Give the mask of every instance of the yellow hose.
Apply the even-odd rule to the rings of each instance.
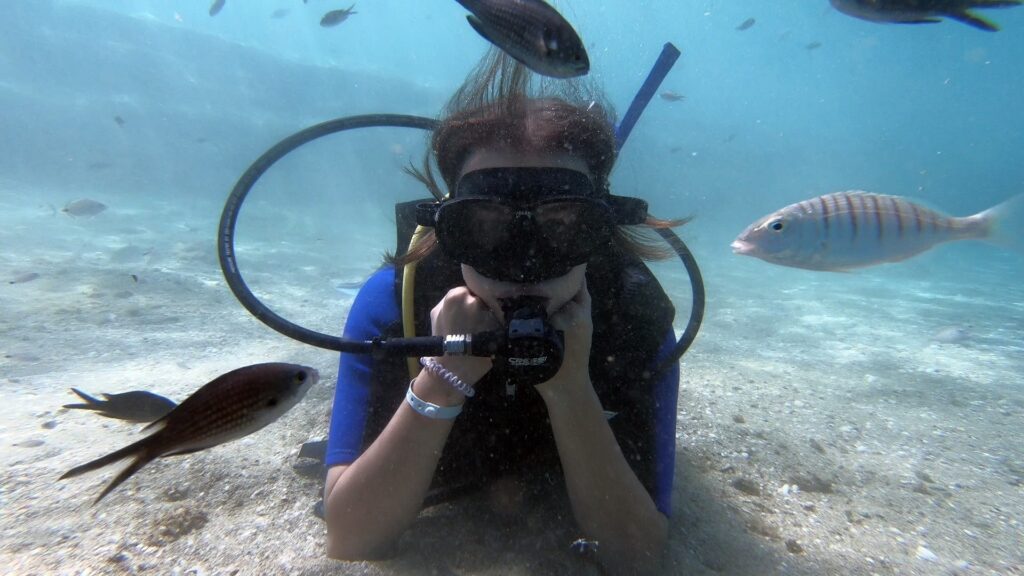
[[[404,265],[403,269],[402,296],[401,300],[402,312],[403,337],[415,337],[415,314],[414,299],[415,277],[417,262],[411,262]],[[421,237],[426,231],[425,227],[417,225],[410,241],[407,253],[418,243]],[[418,359],[410,357],[406,359],[410,378],[415,378],[420,370]]]

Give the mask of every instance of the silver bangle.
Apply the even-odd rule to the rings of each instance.
[[[467,397],[473,397],[475,394],[475,389],[457,376],[430,357],[420,357],[420,365],[428,372],[440,378],[461,393]]]
[[[446,420],[451,420],[456,418],[462,411],[462,405],[447,407],[437,405],[426,401],[418,397],[413,391],[414,378],[410,383],[406,396],[406,401],[413,410],[422,415],[431,419]]]

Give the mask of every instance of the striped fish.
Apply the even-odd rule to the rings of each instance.
[[[857,191],[847,191],[829,194],[792,204],[758,220],[744,230],[731,245],[734,253],[756,257],[775,264],[813,270],[840,271],[903,260],[923,252],[940,243],[958,240],[985,240],[1019,249],[1023,246],[1024,195],[1019,195],[993,208],[971,216],[951,217],[900,197]]]
[[[192,453],[247,436],[275,421],[303,398],[306,392],[320,378],[315,368],[285,363],[265,363],[251,365],[228,372],[206,384],[161,418],[143,429],[157,428],[154,433],[134,443],[100,458],[68,470],[60,479],[71,478],[127,458],[133,459],[127,467],[116,476],[100,494],[94,504],[151,461],[161,457]]]

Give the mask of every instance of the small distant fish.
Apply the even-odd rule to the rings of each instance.
[[[821,42],[817,41],[813,41],[805,45],[805,49],[809,51],[814,50],[819,48],[823,45]]]
[[[685,100],[686,96],[672,91],[666,91],[659,94],[662,99],[667,101],[674,102]]]
[[[755,18],[751,17],[742,22],[741,24],[736,27],[736,31],[743,31],[748,29],[752,27],[756,22]]]
[[[68,203],[61,211],[73,217],[91,217],[97,215],[107,209],[107,206],[97,201],[89,199],[80,199]]]
[[[735,254],[753,256],[775,264],[813,270],[840,271],[905,260],[944,242],[970,239],[985,240],[1017,249],[1024,248],[1024,195],[1018,195],[1003,203],[975,215],[964,217],[951,217],[911,202],[905,198],[856,191],[828,194],[793,204],[757,220],[741,233],[731,246]]]
[[[123,126],[125,124],[125,120],[119,115],[114,115],[113,119],[119,126]]]
[[[11,444],[13,445],[11,446],[27,448],[32,448],[41,446],[45,444],[45,441],[40,439],[31,439]]]
[[[320,24],[323,27],[333,27],[347,20],[350,16],[358,13],[353,10],[355,5],[354,3],[353,5],[346,9],[334,10],[326,13],[321,19]]]
[[[585,75],[589,72],[589,58],[582,40],[567,20],[551,6],[541,0],[456,0],[472,14],[466,17],[469,23],[477,33],[531,70],[542,75],[557,78],[567,78]]]
[[[134,283],[138,283],[139,281],[139,276],[133,273],[129,275],[131,276],[130,277]]]
[[[320,377],[314,368],[299,365],[280,363],[266,363],[247,366],[224,374],[203,386],[165,416],[149,425],[144,430],[157,427],[155,432],[143,439],[96,460],[69,470],[60,479],[71,478],[100,468],[126,458],[133,458],[130,464],[113,479],[94,502],[95,504],[148,463],[160,457],[192,453],[216,446],[254,433],[276,420],[302,399],[306,392]]]
[[[224,8],[226,0],[214,0],[209,9],[209,16],[215,16]]]
[[[290,10],[286,8],[280,8],[273,11],[270,16],[273,19],[279,19],[283,18],[289,14]]]
[[[162,396],[146,391],[134,391],[112,394],[101,394],[105,400],[97,399],[78,389],[70,388],[73,392],[85,401],[85,403],[65,404],[63,408],[92,410],[102,416],[136,422],[152,422],[161,418],[178,405],[174,401]]]
[[[978,29],[988,31],[998,31],[999,27],[994,23],[971,12],[970,9],[999,8],[1018,6],[1022,4],[1022,0],[830,0],[831,4],[836,10],[853,17],[873,22],[910,24],[939,23],[944,18],[951,18]]]
[[[33,272],[28,272],[16,276],[7,282],[10,284],[18,284],[30,282],[39,278],[40,278],[40,274]]]
[[[932,338],[933,342],[948,344],[958,344],[966,342],[970,339],[970,331],[967,327],[951,326],[939,330]]]
[[[365,283],[365,279],[361,279],[359,280],[352,280],[340,281],[335,284],[335,289],[341,293],[358,292],[362,288]]]

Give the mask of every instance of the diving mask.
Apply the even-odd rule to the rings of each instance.
[[[611,243],[615,225],[640,224],[646,219],[647,205],[643,200],[599,193],[587,175],[577,170],[553,167],[503,167],[469,171],[458,181],[452,199],[417,206],[417,223],[434,228],[437,240],[444,254],[457,262],[469,265],[488,278],[523,283],[537,282],[565,275],[575,266],[587,262],[596,251]]]

